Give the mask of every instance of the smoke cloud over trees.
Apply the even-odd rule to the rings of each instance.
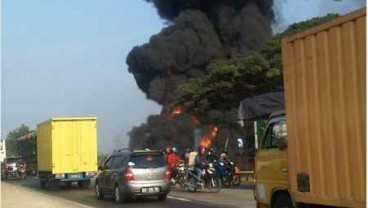
[[[152,3],[157,9],[159,15],[170,24],[159,33],[151,37],[148,43],[133,48],[127,57],[126,61],[129,67],[129,71],[133,74],[140,89],[146,94],[148,98],[154,100],[160,104],[165,105],[175,100],[180,93],[179,86],[190,78],[207,74],[206,65],[212,60],[219,58],[233,57],[238,54],[242,54],[256,49],[263,45],[272,35],[271,24],[273,17],[272,6],[274,1],[270,0],[147,0],[147,2]]]

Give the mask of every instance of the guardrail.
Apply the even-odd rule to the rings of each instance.
[[[253,179],[254,171],[240,171],[240,176],[241,174],[242,181],[253,182]]]

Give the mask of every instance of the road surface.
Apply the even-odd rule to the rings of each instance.
[[[94,196],[93,188],[87,189],[80,189],[76,186],[74,186],[70,189],[61,188],[56,190],[47,191],[40,188],[37,180],[30,178],[24,181],[20,180],[12,180],[2,181],[1,186],[1,207],[4,208],[22,207],[31,208],[61,208],[65,207],[70,208],[97,208],[110,207],[108,208],[121,207],[135,208],[142,207],[158,208],[161,207],[173,207],[178,208],[183,207],[197,208],[201,207],[206,208],[228,207],[249,208],[254,208],[255,206],[252,190],[248,189],[244,186],[237,188],[222,189],[219,193],[209,193],[203,192],[189,193],[185,190],[181,190],[178,188],[173,188],[165,202],[159,202],[156,197],[142,198],[133,199],[123,205],[115,203],[113,199],[106,196],[104,200],[97,200]]]

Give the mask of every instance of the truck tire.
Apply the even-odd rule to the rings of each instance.
[[[282,193],[278,195],[277,196],[277,197],[273,203],[272,202],[271,208],[293,208],[292,202],[290,196],[288,194]]]
[[[42,180],[40,180],[39,183],[41,188],[44,189],[45,187],[46,181]]]
[[[90,184],[90,180],[85,180],[87,181],[78,181],[78,186],[81,188],[85,189],[89,188]]]

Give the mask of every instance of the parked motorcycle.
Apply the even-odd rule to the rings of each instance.
[[[216,193],[220,191],[221,189],[221,185],[220,181],[216,176],[216,171],[213,163],[208,163],[208,165],[206,165],[206,168],[202,169],[201,176],[201,183],[200,181],[196,174],[194,169],[192,169],[188,170],[188,174],[187,176],[186,183],[184,184],[189,192],[195,192],[198,190],[210,189],[210,192],[214,192]]]

